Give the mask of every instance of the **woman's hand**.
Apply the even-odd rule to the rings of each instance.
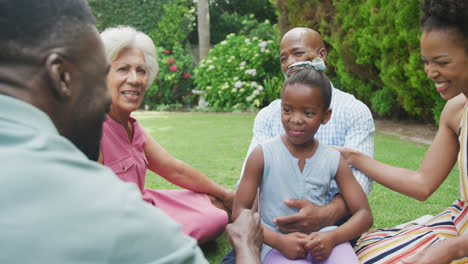
[[[340,146],[332,145],[329,146],[339,151],[344,159],[345,159],[348,164],[351,164],[351,160],[350,159],[352,152],[355,152],[355,150]]]
[[[307,238],[310,241],[306,243],[305,248],[315,259],[319,260],[323,260],[327,258],[331,253],[335,245],[335,242],[334,242],[332,237],[329,232],[315,232],[310,234]]]
[[[233,202],[236,195],[236,191],[235,193],[234,191],[229,189],[225,189],[225,193],[222,198],[221,196],[220,198],[222,201],[224,206],[227,210],[232,211]]]
[[[276,249],[282,253],[285,257],[292,260],[306,258],[308,253],[304,247],[307,242],[307,235],[299,232],[294,233],[286,234],[281,235],[279,245]]]
[[[449,264],[453,259],[451,252],[453,252],[453,248],[450,247],[448,241],[444,240],[434,244],[431,246],[412,256],[402,260],[397,264],[430,264],[434,263],[441,264]]]

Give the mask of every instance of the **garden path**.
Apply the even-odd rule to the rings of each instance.
[[[437,126],[430,124],[423,124],[419,122],[406,120],[401,121],[378,119],[374,119],[374,123],[377,131],[384,134],[388,135],[397,136],[404,140],[407,140],[419,143],[427,144],[431,144],[431,143],[435,136],[437,131]]]

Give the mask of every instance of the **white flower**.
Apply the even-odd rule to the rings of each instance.
[[[251,39],[256,40],[258,40],[258,38],[259,37],[255,36]]]
[[[206,89],[207,90],[211,90],[213,88],[211,86],[207,86]]]
[[[208,68],[208,70],[210,70],[216,67],[214,65],[210,65]]]
[[[207,60],[207,63],[212,63],[212,60]]]
[[[237,91],[236,87],[235,89],[234,87],[231,91],[233,92],[231,93],[236,93]]]
[[[250,96],[246,98],[246,101],[249,102],[253,100],[253,98],[254,97]]]
[[[261,52],[265,52],[266,50],[263,46],[261,49]]]
[[[267,45],[267,41],[263,41],[257,45],[261,47],[261,48],[265,48]]]
[[[237,76],[232,79],[235,81],[237,81],[239,78]]]
[[[261,92],[262,90],[263,92],[263,88],[264,89],[262,85],[259,85],[257,89],[257,90]]]
[[[220,43],[223,45],[226,45],[227,43],[228,42],[224,40]]]
[[[258,90],[254,90],[253,92],[253,96],[254,94],[255,96],[259,94],[259,91]]]
[[[256,73],[256,69],[249,69],[245,71],[245,74],[250,74],[248,75],[256,76],[257,72]]]
[[[243,60],[240,64],[241,67],[244,67],[246,64],[245,60],[244,62]]]
[[[205,67],[205,64],[200,64],[200,67]]]
[[[251,86],[256,87],[257,85],[258,84],[254,81],[250,83]]]
[[[245,38],[245,43],[249,43],[250,41],[250,39],[248,37],[246,40]]]
[[[240,92],[241,92],[241,93],[245,91],[244,88],[242,88],[238,91]]]
[[[235,88],[241,88],[243,85],[241,81],[238,81],[234,84]]]

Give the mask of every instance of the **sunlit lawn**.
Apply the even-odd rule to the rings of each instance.
[[[169,153],[193,166],[217,182],[229,188],[234,189],[239,176],[243,161],[251,139],[253,122],[255,114],[176,113],[144,112],[139,112],[134,115],[142,125]],[[455,168],[443,184],[427,201],[423,203],[396,193],[375,183],[374,188],[369,198],[374,217],[374,228],[391,227],[417,218],[426,214],[436,214],[451,204],[458,196],[458,168]],[[412,169],[417,169],[428,146],[400,140],[399,138],[384,135],[377,132],[375,138],[375,158],[383,162]],[[230,246],[224,234],[215,241],[203,247],[204,253],[211,263],[220,263],[222,257],[230,251]],[[146,187],[157,189],[167,189],[178,188],[151,172],[147,172]]]

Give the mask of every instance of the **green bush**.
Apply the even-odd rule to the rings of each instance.
[[[228,34],[233,33],[243,35],[241,32],[244,28],[242,21],[247,20],[251,20],[258,24],[262,21],[268,20],[275,25],[276,21],[276,10],[273,3],[273,0],[252,0],[248,1],[242,0],[209,0],[210,26],[210,40],[212,44],[216,44],[225,39]],[[198,43],[198,33],[195,27],[190,36],[190,43]]]
[[[226,39],[217,45],[211,50],[206,58],[200,62],[199,66],[195,70],[195,82],[197,89],[206,91],[206,99],[213,108],[221,110],[241,110],[261,107],[262,106],[278,96],[278,88],[282,81],[281,72],[279,64],[279,51],[278,38],[275,29],[268,21],[262,23],[270,26],[271,39],[265,40],[255,36],[250,38],[244,36],[233,34],[228,35]]]
[[[164,4],[162,10],[163,14],[161,18],[154,23],[157,25],[147,32],[150,37],[155,40],[158,46],[167,47],[171,47],[176,44],[187,45],[190,33],[194,30],[196,31],[195,24],[197,17],[196,9],[192,0],[178,0]]]
[[[169,47],[177,43],[184,45],[188,43],[188,36],[194,30],[196,30],[195,25],[196,16],[195,3],[190,0],[166,0],[162,1],[148,0],[87,0],[97,20],[97,28],[101,31],[108,27],[120,25],[129,25],[149,35],[154,41],[157,46]]]
[[[155,81],[147,90],[145,96],[145,104],[149,105],[154,109],[158,109],[158,105],[164,105],[183,104],[187,105],[193,103],[194,98],[191,92],[193,84],[193,67],[194,69],[193,59],[190,53],[187,54],[186,50],[180,45],[176,44],[172,49],[166,49],[161,47],[157,47],[159,70],[159,74]]]
[[[329,51],[327,62],[328,69],[327,74],[332,80],[338,75],[341,89],[352,94],[370,106],[374,113],[385,116],[409,116],[428,121],[437,120],[441,109],[439,95],[424,73],[420,57],[419,41],[421,33],[421,28],[419,20],[421,13],[419,5],[422,0],[397,0],[393,1],[375,0],[335,0],[331,1],[281,0],[275,0],[280,12],[279,27],[283,33],[293,27],[302,26],[313,28],[321,32]]]

